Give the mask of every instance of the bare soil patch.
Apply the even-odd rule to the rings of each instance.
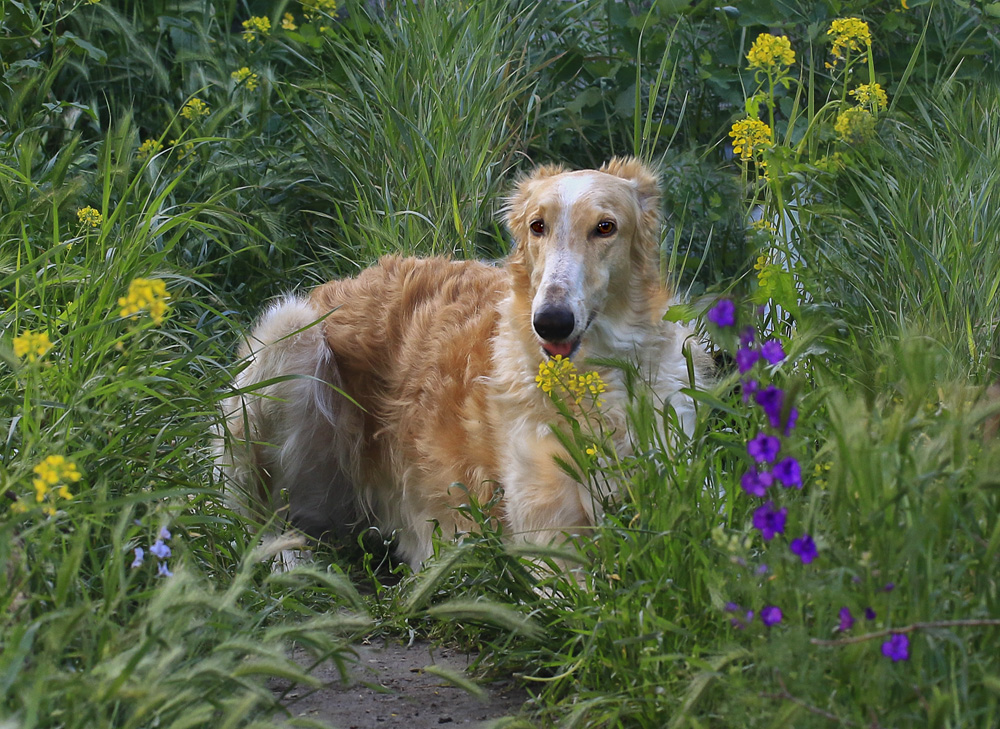
[[[339,729],[385,729],[389,727],[416,729],[459,726],[476,727],[490,720],[518,714],[528,697],[526,692],[512,681],[481,682],[486,697],[478,697],[426,670],[427,666],[435,666],[464,675],[474,657],[450,648],[436,648],[425,642],[417,642],[410,646],[388,640],[371,644],[354,646],[359,659],[349,667],[350,675],[345,683],[335,664],[328,662],[315,668],[311,673],[323,682],[323,687],[316,690],[294,688],[286,695],[283,703],[293,716],[321,721]],[[287,685],[274,684],[277,691],[285,690]],[[302,653],[302,663],[308,660]]]

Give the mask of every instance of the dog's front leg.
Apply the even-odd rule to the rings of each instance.
[[[517,439],[517,450],[505,470],[503,478],[507,521],[512,539],[539,544],[560,543],[593,525],[593,513],[585,507],[589,502],[585,497],[585,489],[562,470],[556,461],[557,456],[566,461],[569,457],[553,435],[538,438]]]

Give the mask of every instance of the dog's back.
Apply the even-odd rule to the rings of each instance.
[[[469,500],[459,483],[474,491],[481,502],[490,500],[497,477],[497,437],[487,412],[492,339],[497,329],[497,304],[510,291],[507,271],[477,262],[387,257],[354,278],[337,280],[314,289],[308,300],[288,298],[270,308],[259,321],[242,353],[250,362],[236,382],[240,388],[260,391],[227,401],[228,426],[233,440],[225,463],[250,503],[265,502],[264,514],[287,500],[291,524],[313,535],[347,530],[367,517],[387,532],[397,531],[401,554],[427,556],[434,524],[451,515],[450,523],[439,524],[446,535],[470,527],[453,508]]]

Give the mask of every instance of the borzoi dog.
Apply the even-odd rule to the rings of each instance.
[[[544,165],[518,183],[505,208],[505,220],[517,246],[501,266],[467,261],[387,257],[355,277],[316,287],[307,298],[285,298],[266,310],[241,350],[247,364],[234,383],[239,393],[226,402],[228,437],[219,459],[222,469],[264,514],[285,506],[292,526],[310,535],[347,533],[366,523],[395,534],[398,554],[416,568],[431,555],[435,527],[449,538],[474,527],[460,507],[472,494],[485,504],[502,488],[497,514],[511,538],[547,543],[595,524],[595,499],[556,462],[568,457],[551,427],[561,419],[552,400],[536,383],[540,363],[559,357],[581,363],[592,361],[606,387],[599,415],[618,453],[629,453],[625,374],[607,361],[624,360],[636,367],[658,404],[670,403],[686,431],[694,426],[694,405],[681,389],[691,387],[688,358],[699,377],[708,368],[708,356],[686,328],[663,320],[670,296],[659,276],[660,201],[657,178],[636,159],[614,159],[598,170],[571,171]]]

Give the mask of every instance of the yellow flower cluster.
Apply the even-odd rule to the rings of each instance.
[[[594,371],[579,373],[573,362],[557,354],[554,358],[540,362],[539,373],[535,378],[536,386],[546,393],[568,396],[579,406],[586,396],[599,407],[604,404],[600,397],[606,390],[606,385],[598,372]]]
[[[778,265],[770,262],[766,254],[758,257],[754,265],[754,269],[758,271],[757,279],[759,287],[768,291],[774,285],[776,276],[780,269]]]
[[[830,53],[834,56],[834,63],[845,58],[847,52],[854,52],[861,53],[863,57],[871,46],[871,37],[868,24],[864,21],[854,18],[842,18],[833,21],[827,35],[833,36],[833,42]]]
[[[323,14],[331,16],[335,16],[337,9],[337,5],[336,0],[302,0],[301,4],[304,12],[307,17],[313,17]]]
[[[743,119],[733,124],[729,136],[733,137],[733,152],[739,156],[742,161],[749,161],[756,155],[773,144],[772,131],[768,125],[758,119]]]
[[[283,30],[290,31],[294,31],[299,27],[295,24],[294,17],[291,13],[286,12],[282,18],[281,26]]]
[[[91,206],[87,206],[78,210],[77,213],[78,219],[80,223],[94,227],[100,226],[103,221],[103,218],[102,214]]]
[[[851,107],[841,112],[835,121],[834,130],[840,139],[849,144],[859,144],[873,137],[875,125],[875,118],[867,109],[860,107]]]
[[[259,79],[258,75],[254,73],[247,67],[243,67],[238,70],[231,73],[231,76],[238,85],[243,85],[249,91],[253,91],[259,86]]]
[[[118,303],[121,308],[121,317],[126,318],[134,316],[144,310],[148,311],[149,315],[155,324],[161,324],[168,309],[169,294],[162,279],[149,279],[137,278],[131,282],[127,295],[118,299]]]
[[[204,101],[196,97],[188,101],[181,110],[180,115],[184,118],[193,121],[199,118],[210,114],[210,108]]]
[[[56,499],[71,500],[73,496],[69,489],[69,484],[80,482],[81,474],[74,462],[67,460],[63,455],[52,455],[47,457],[33,469],[35,476],[32,483],[35,490],[35,501],[40,504],[44,503],[43,512],[51,516],[56,513]],[[23,512],[27,509],[26,505],[19,501],[14,504],[12,508],[16,511]]]
[[[875,114],[888,108],[888,103],[887,94],[878,83],[860,85],[855,89],[850,91],[850,95],[854,97],[860,106],[869,108]]]
[[[258,34],[265,37],[271,30],[271,23],[269,18],[261,16],[254,16],[242,23],[244,29],[242,33],[242,37],[248,44],[258,40]]]
[[[163,145],[158,140],[152,139],[147,139],[141,143],[137,151],[137,156],[139,160],[144,160],[152,157],[163,149]]]
[[[25,330],[21,335],[13,337],[13,348],[14,352],[17,357],[26,359],[29,363],[33,363],[42,357],[51,349],[53,345],[47,332],[34,332]]]
[[[754,42],[747,54],[750,69],[758,69],[766,71],[777,70],[782,70],[792,65],[795,60],[795,53],[791,48],[790,41],[787,36],[777,36],[766,33],[761,33]]]

